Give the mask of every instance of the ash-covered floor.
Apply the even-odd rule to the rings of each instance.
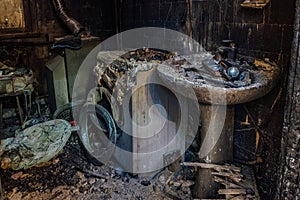
[[[118,168],[114,168],[108,164],[102,165],[94,165],[95,162],[87,154],[79,143],[77,135],[73,134],[61,152],[47,163],[24,170],[17,170],[7,169],[1,171],[1,177],[3,197],[4,200],[25,200],[29,199],[42,200],[58,199],[95,200],[103,199],[108,200],[123,200],[130,199],[145,200],[149,199],[162,200],[180,199],[184,200],[193,199],[193,195],[195,187],[195,178],[197,174],[197,165],[206,167],[211,165],[216,171],[214,174],[216,175],[215,180],[226,187],[220,190],[222,193],[230,196],[231,193],[237,195],[236,198],[252,200],[260,198],[257,191],[253,171],[250,167],[242,166],[237,167],[233,165],[217,165],[201,163],[182,163],[179,170],[172,172],[168,169],[175,169],[172,165],[150,175],[135,175],[127,173]],[[234,173],[230,170],[225,170],[231,168],[241,172],[242,173]],[[189,156],[187,152],[185,156]]]
[[[192,181],[188,180],[184,176],[177,174],[176,176],[166,169],[150,177],[133,175],[124,172],[120,169],[116,169],[108,165],[97,166],[88,161],[86,154],[78,143],[76,137],[72,136],[60,154],[43,165],[30,168],[26,170],[18,170],[16,171],[9,169],[1,171],[1,176],[3,195],[4,199],[15,200],[38,199],[87,199],[91,200],[108,199],[114,200],[137,199],[153,199],[157,200],[162,199],[192,199],[191,191]],[[163,186],[167,179],[174,181],[168,183],[168,187]],[[167,188],[168,192],[162,191]]]

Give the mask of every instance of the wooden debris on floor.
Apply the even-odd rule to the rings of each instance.
[[[52,199],[83,199],[96,200],[101,199],[110,200],[123,199],[121,200],[138,199],[173,200],[169,198],[156,185],[153,180],[146,181],[139,177],[134,176],[116,168],[112,167],[108,164],[97,166],[90,163],[85,155],[86,153],[80,144],[76,135],[72,135],[63,149],[57,156],[43,165],[31,167],[32,168],[18,170],[6,169],[0,169],[2,188],[2,195],[3,199],[12,200]]]
[[[195,183],[192,178],[194,173],[194,171],[186,168],[181,168],[179,171],[175,172],[170,171],[166,169],[158,173],[155,178],[156,182],[159,187],[166,195],[168,197],[172,199],[187,199],[185,200],[193,199],[192,191],[192,187]]]
[[[260,199],[256,185],[254,176],[253,171],[250,167],[244,166],[239,167],[232,165],[221,165],[206,163],[191,163],[185,162],[181,164],[184,166],[190,166],[203,168],[207,169],[211,169],[213,170],[212,174],[214,175],[214,181],[224,186],[224,188],[218,190],[218,194],[225,196],[225,199],[236,200],[241,199],[245,200],[245,199],[249,200],[253,199],[254,200]]]

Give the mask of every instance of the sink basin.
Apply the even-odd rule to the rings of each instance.
[[[259,98],[267,94],[275,85],[281,72],[277,65],[255,59],[254,61],[255,67],[249,65],[249,69],[242,69],[250,75],[247,83],[242,86],[235,83],[239,81],[231,81],[225,80],[220,73],[218,75],[218,70],[212,71],[208,69],[205,63],[211,54],[207,53],[192,55],[179,58],[182,61],[187,61],[189,67],[175,66],[179,61],[166,62],[157,66],[158,76],[164,84],[171,88],[179,93],[186,90],[182,88],[193,88],[194,93],[189,96],[184,92],[185,97],[198,100],[200,111],[202,142],[198,157],[208,160],[209,162],[213,161],[217,163],[221,163],[233,160],[233,143],[234,117],[234,105],[248,102]],[[211,68],[216,68],[216,65]]]
[[[273,88],[277,82],[280,72],[279,67],[274,64],[274,66],[266,62],[257,60],[258,65],[256,70],[249,70],[251,77],[251,84],[246,86],[234,88],[235,87],[226,87],[226,83],[221,81],[217,83],[215,82],[213,83],[209,81],[213,75],[203,79],[202,81],[192,81],[185,77],[179,74],[177,70],[170,65],[164,64],[158,66],[157,68],[159,77],[161,78],[164,83],[169,85],[173,87],[180,86],[191,87],[193,88],[197,98],[200,102],[208,104],[227,105],[232,105],[244,103],[257,99],[263,96],[269,92]],[[195,62],[197,55],[188,57]],[[201,63],[202,57],[198,57],[200,59],[197,63]],[[218,77],[216,76],[212,78],[218,79]]]

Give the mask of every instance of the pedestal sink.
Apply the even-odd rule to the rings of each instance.
[[[269,92],[275,85],[278,79],[280,72],[279,68],[275,64],[271,64],[267,62],[256,60],[256,69],[249,70],[251,77],[251,84],[241,87],[234,88],[226,86],[226,83],[221,80],[220,81],[210,72],[205,71],[206,69],[202,65],[204,57],[197,55],[192,55],[186,58],[199,65],[197,67],[200,73],[202,71],[211,75],[199,80],[192,80],[188,77],[179,74],[177,69],[172,66],[167,64],[158,66],[157,68],[159,76],[164,83],[174,88],[190,87],[194,89],[195,94],[199,102],[201,125],[201,147],[198,156],[206,162],[220,164],[233,160],[233,141],[234,119],[234,105],[248,102],[260,98]],[[198,175],[195,188],[195,196],[198,198],[212,198],[216,196],[218,189],[212,179],[211,171],[207,169],[200,169]]]

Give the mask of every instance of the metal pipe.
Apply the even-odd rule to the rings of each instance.
[[[70,87],[69,77],[68,68],[66,55],[65,48],[62,53],[63,53],[64,62],[65,72],[66,78],[67,88],[68,102],[71,102],[71,98]]]
[[[76,36],[80,35],[78,34],[85,31],[85,28],[77,21],[73,18],[69,16],[69,15],[66,11],[66,10],[61,0],[52,0],[52,2],[54,6],[55,10],[59,17],[72,33]]]

